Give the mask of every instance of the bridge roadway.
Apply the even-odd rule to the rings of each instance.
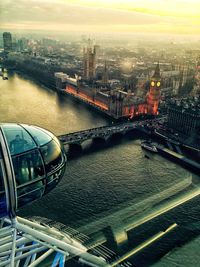
[[[121,134],[123,135],[132,130],[138,129],[139,130],[145,133],[149,133],[151,126],[151,124],[154,124],[164,119],[160,117],[161,118],[147,119],[149,120],[130,122],[124,122],[119,124],[115,124],[107,126],[103,126],[95,128],[93,128],[81,131],[70,133],[58,136],[59,140],[65,145],[66,144],[77,144],[79,145],[86,140],[93,139],[99,139],[107,140],[112,136],[116,134]]]

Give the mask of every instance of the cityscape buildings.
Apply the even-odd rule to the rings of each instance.
[[[83,78],[86,80],[91,80],[95,78],[96,70],[96,49],[95,45],[93,48],[92,45],[90,38],[88,41],[88,46],[83,49],[83,55],[84,59],[83,60],[84,69]]]
[[[154,115],[158,113],[158,107],[160,99],[160,94],[161,78],[160,74],[159,63],[156,67],[155,72],[151,79],[150,85],[150,89],[148,93],[147,100],[147,112],[150,114],[154,114]]]
[[[101,80],[97,79],[95,74],[96,66],[96,52],[95,47],[91,47],[91,42],[89,39],[87,48],[84,48],[83,55],[83,78],[77,75],[73,78],[62,72],[55,73],[56,83],[56,88],[59,90],[63,90],[67,93],[88,103],[96,107],[115,119],[124,118],[132,118],[136,116],[144,114],[153,115],[158,115],[158,107],[161,95],[160,91],[161,85],[161,80],[159,64],[157,64],[156,68],[151,80],[149,91],[147,95],[140,96],[134,93],[129,87],[127,88],[120,83],[114,83],[108,79],[109,74],[106,61],[102,71]]]
[[[7,52],[11,52],[12,50],[12,37],[10,32],[4,32],[3,35],[3,43],[4,51]]]
[[[132,118],[139,115],[144,114],[154,115],[158,114],[158,106],[160,99],[160,92],[161,82],[159,66],[157,64],[155,72],[152,78],[151,84],[148,96],[143,98],[135,95],[130,90],[126,91],[118,85],[112,85],[108,83],[105,87],[105,81],[95,81],[91,84],[81,79],[81,77],[72,78],[68,75],[61,72],[55,74],[57,89],[59,90],[63,90],[67,93],[88,103],[100,109],[112,117],[117,119],[122,118]]]
[[[198,142],[200,141],[200,98],[198,97],[192,97],[194,98],[189,98],[178,100],[171,100],[168,107],[168,125],[170,128],[183,134],[187,137],[192,138],[193,143]]]
[[[172,1],[156,0],[124,1],[46,0],[15,1],[1,0],[0,5],[0,88],[1,95],[0,118],[0,267],[23,267],[46,266],[137,267],[185,266],[199,267],[200,257],[199,249],[200,239],[200,178],[200,47],[199,16],[200,2],[196,0]],[[43,198],[50,190],[51,194]]]

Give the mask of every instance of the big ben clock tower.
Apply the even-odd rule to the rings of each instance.
[[[161,77],[160,72],[159,63],[158,63],[155,70],[154,74],[151,79],[150,85],[150,89],[147,98],[147,104],[148,114],[152,114],[156,115],[158,112],[158,107],[160,99],[160,95]]]

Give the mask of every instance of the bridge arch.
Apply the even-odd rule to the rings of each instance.
[[[122,139],[124,135],[123,132],[117,132],[110,134],[110,135],[108,139],[108,142],[118,142]]]

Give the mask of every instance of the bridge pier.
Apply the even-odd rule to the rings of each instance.
[[[95,144],[105,144],[107,140],[105,139],[107,138],[101,137],[96,137],[92,139],[92,142]]]
[[[110,134],[109,138],[106,140],[109,142],[117,143],[120,142],[123,137],[123,133],[119,132],[114,133]]]
[[[118,224],[116,225],[114,225],[106,227],[103,231],[103,232],[105,236],[107,241],[106,242],[109,246],[113,247],[113,249],[117,251],[121,251],[127,247],[128,243],[128,236],[126,230],[121,226],[123,225]]]
[[[123,225],[118,225],[114,227],[112,227],[112,230],[114,238],[116,245],[119,249],[122,249],[127,246],[128,242],[128,236],[126,230],[121,226]]]
[[[70,157],[71,156],[75,156],[82,153],[82,148],[81,144],[75,143],[73,144],[68,144],[68,150],[66,150],[66,154]]]
[[[172,144],[168,141],[167,140],[167,145],[170,150],[174,151]]]

